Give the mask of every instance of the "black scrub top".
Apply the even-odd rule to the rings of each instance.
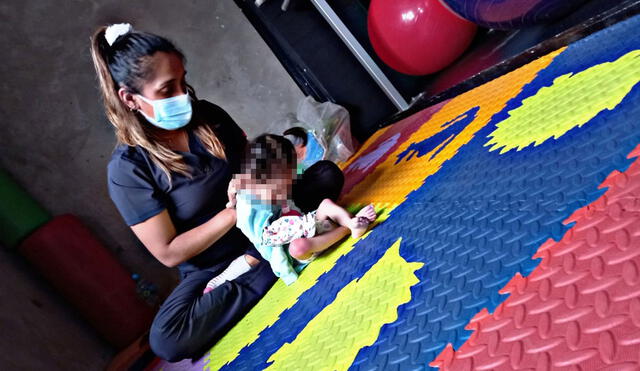
[[[244,133],[223,109],[207,101],[200,100],[193,103],[193,118],[186,128],[190,152],[179,152],[191,170],[192,178],[179,174],[173,173],[171,186],[164,172],[154,164],[145,149],[123,145],[117,146],[108,165],[108,187],[110,196],[127,224],[131,226],[144,221],[166,209],[169,214],[178,234],[185,232],[202,224],[224,209],[227,201],[227,188],[233,173],[238,172],[241,157],[244,152],[247,141]],[[195,270],[210,268],[236,257],[251,247],[251,242],[234,226],[230,231],[203,252],[178,266],[183,276]],[[199,125],[210,125],[225,147],[226,161],[215,157],[208,153],[193,131]]]

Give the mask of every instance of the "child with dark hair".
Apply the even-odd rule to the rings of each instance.
[[[325,160],[320,160],[304,171],[293,184],[292,194],[293,202],[303,213],[307,213],[318,208],[323,199],[327,198],[333,201],[337,201],[341,193],[344,183],[344,174],[336,164],[331,161]]]
[[[301,182],[294,187],[296,160],[296,152],[291,142],[282,136],[265,134],[260,136],[250,143],[240,173],[234,176],[229,188],[229,202],[227,206],[236,208],[237,218],[237,226],[254,244],[263,257],[270,262],[273,272],[289,285],[297,279],[298,273],[314,258],[307,260],[294,259],[285,247],[293,240],[299,238],[309,238],[333,228],[333,223],[349,228],[353,237],[357,238],[364,234],[376,217],[373,205],[366,206],[354,216],[331,200],[338,197],[342,186],[333,182],[343,183],[344,179],[339,168],[335,164],[325,161],[317,163],[315,168],[308,168],[311,172],[301,178]],[[234,274],[224,272],[208,283],[204,293],[209,292],[227,280],[232,279]],[[297,193],[297,202],[303,202],[306,214],[301,213],[290,199]],[[310,211],[309,206],[316,206],[316,210]],[[324,195],[316,194],[319,189]],[[323,200],[317,200],[318,196],[322,196]]]
[[[294,146],[297,157],[297,173],[301,174],[304,172],[317,162],[322,160],[326,155],[326,150],[325,145],[322,144],[311,130],[307,130],[301,127],[293,127],[283,131],[283,136],[289,140]]]

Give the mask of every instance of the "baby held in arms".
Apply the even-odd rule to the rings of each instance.
[[[265,134],[260,136],[250,143],[240,173],[235,175],[229,186],[229,202],[226,207],[235,207],[237,215],[237,226],[250,240],[263,257],[269,261],[274,273],[288,285],[296,280],[300,271],[321,251],[309,251],[309,258],[304,260],[294,258],[289,252],[289,243],[299,238],[310,238],[334,228],[336,224],[350,229],[353,238],[361,237],[376,218],[376,213],[373,205],[366,206],[354,216],[328,198],[321,201],[316,210],[303,214],[292,202],[292,188],[296,171],[296,153],[294,147],[288,139],[278,135]],[[207,293],[226,281],[235,278],[252,268],[243,255],[232,262],[228,268],[209,282],[203,292]]]

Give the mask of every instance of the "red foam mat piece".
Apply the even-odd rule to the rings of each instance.
[[[467,342],[455,352],[450,345],[430,364],[448,370],[640,370],[640,160],[636,160],[628,170],[611,174],[601,186],[609,188],[598,200],[574,213],[566,222],[576,222],[560,242],[549,241],[540,248],[536,256],[542,258],[540,265],[526,278],[516,275],[502,291],[511,295],[492,313],[480,312],[467,327],[474,332]],[[639,146],[631,156],[640,156]]]
[[[147,330],[153,317],[153,310],[137,297],[135,283],[128,272],[116,259],[74,215],[64,215],[57,217],[38,229],[20,244],[19,250],[58,291],[73,304],[98,332],[109,342],[118,348],[128,345]]]

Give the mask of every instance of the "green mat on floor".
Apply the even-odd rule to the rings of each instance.
[[[51,216],[5,172],[0,169],[0,243],[8,247],[15,247],[34,230],[49,220]]]

